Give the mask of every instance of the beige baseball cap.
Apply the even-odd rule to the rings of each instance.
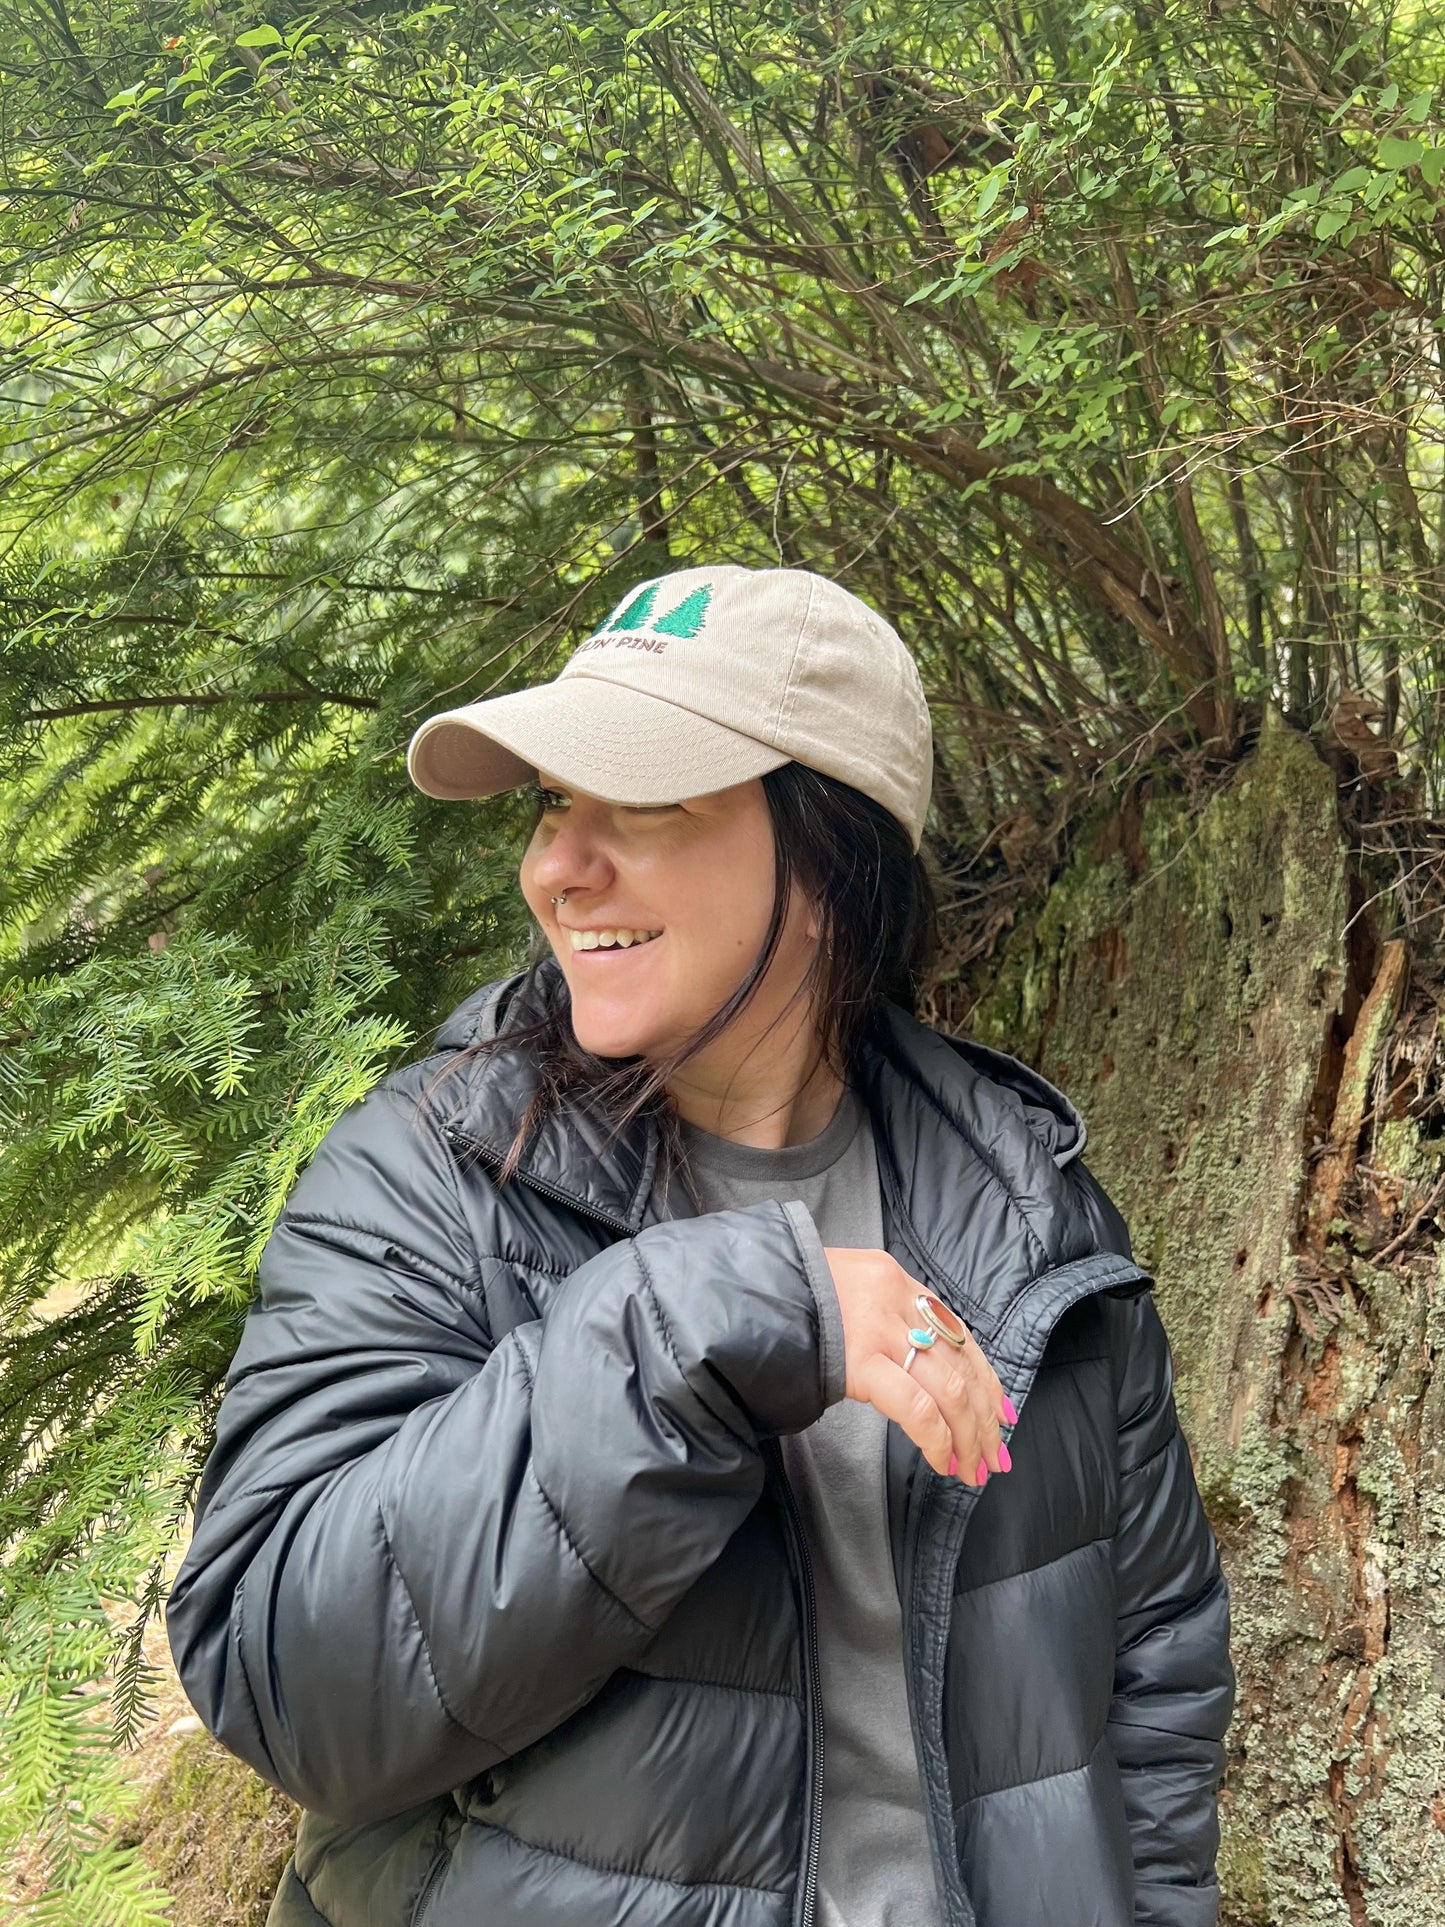
[[[916,666],[896,631],[862,600],[829,579],[807,571],[721,565],[676,571],[636,585],[578,646],[555,681],[433,715],[418,727],[408,748],[408,773],[421,791],[446,800],[481,798],[533,781],[539,769],[608,802],[651,806],[711,793],[795,761],[851,785],[886,808],[920,844],[933,776],[931,723]]]

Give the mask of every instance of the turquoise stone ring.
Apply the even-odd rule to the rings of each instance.
[[[931,1348],[936,1341],[937,1334],[932,1330],[920,1327],[908,1329],[907,1335],[910,1347],[904,1362],[904,1371],[910,1370],[918,1351]]]

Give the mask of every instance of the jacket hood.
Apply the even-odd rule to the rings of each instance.
[[[922,1261],[977,1312],[1041,1272],[1100,1248],[1100,1226],[1068,1168],[1088,1140],[1084,1119],[1068,1097],[1017,1058],[969,1040],[945,1037],[891,1006],[862,1059],[861,1086],[881,1129],[885,1187]],[[520,1160],[518,1177],[611,1223],[621,1232],[635,1232],[653,1215],[657,1147],[655,1130],[645,1118],[616,1133],[605,1120],[580,1107],[543,1119]],[[475,1152],[499,1164],[537,1086],[531,1051],[502,1044],[443,1081],[437,1094],[442,1128]],[[440,1051],[457,1051],[498,1038],[537,1015],[558,971],[547,961],[529,983],[525,973],[479,989],[453,1012],[436,1034]]]

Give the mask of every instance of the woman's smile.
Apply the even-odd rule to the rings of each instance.
[[[571,952],[598,953],[612,957],[657,941],[662,935],[661,929],[633,928],[619,926],[591,928],[581,928],[564,925],[560,927],[566,936]]]

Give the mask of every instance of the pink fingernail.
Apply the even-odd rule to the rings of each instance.
[[[955,1476],[957,1472],[958,1463],[956,1451],[951,1456],[947,1470],[949,1476]]]
[[[1011,1455],[1006,1444],[1001,1443],[999,1449],[1000,1470],[1005,1473],[1011,1471],[1012,1467]]]
[[[1005,1421],[1011,1425],[1016,1425],[1018,1421],[1017,1411],[1009,1397],[1005,1393],[1002,1397],[1002,1410]]]
[[[975,1483],[980,1486],[985,1485],[989,1476],[986,1461],[981,1458],[979,1462],[975,1477]]]

